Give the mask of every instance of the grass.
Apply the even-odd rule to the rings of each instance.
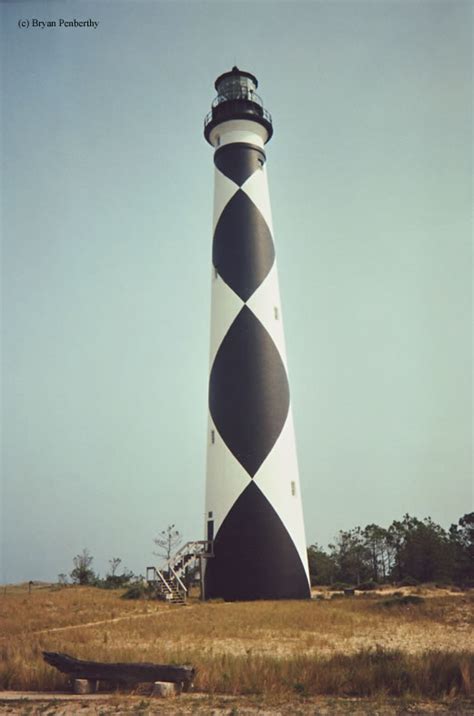
[[[222,657],[211,667],[210,663],[201,678],[203,688],[210,693],[249,694],[266,694],[283,695],[291,692],[302,696],[329,695],[371,697],[385,695],[398,697],[408,694],[418,697],[436,698],[449,695],[470,694],[470,675],[474,666],[474,655],[458,653],[429,652],[423,655],[407,655],[400,651],[387,651],[383,649],[367,649],[351,655],[337,654],[327,659],[315,657],[295,656],[288,659],[278,659],[260,656],[238,657]]]
[[[85,587],[64,588],[60,589],[54,586],[34,588],[28,593],[28,584],[21,587],[0,588],[0,638],[8,635],[15,636],[47,629],[98,621],[129,615],[147,614],[165,608],[160,602],[129,601],[117,599],[120,592],[113,590],[102,590]]]
[[[41,650],[68,652],[79,658],[108,661],[150,661],[160,663],[190,663],[198,669],[196,689],[212,694],[310,697],[320,695],[376,697],[380,696],[437,698],[472,695],[472,681],[474,674],[474,644],[472,635],[473,601],[466,595],[431,597],[421,601],[397,600],[388,609],[384,604],[385,596],[373,596],[302,602],[207,603],[191,602],[190,607],[176,607],[154,602],[129,602],[120,599],[121,592],[74,587],[60,590],[48,589],[0,593],[0,688],[24,690],[60,690],[66,687],[66,678],[43,662]],[[77,625],[106,622],[89,626]]]

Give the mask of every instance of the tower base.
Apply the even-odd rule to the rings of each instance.
[[[237,500],[224,521],[214,542],[214,557],[207,562],[205,576],[205,591],[206,599],[221,598],[227,601],[278,600],[285,599],[309,599],[311,595],[307,576],[299,555],[292,540],[277,513],[256,485],[252,481]]]

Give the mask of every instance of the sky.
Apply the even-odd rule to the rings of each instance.
[[[0,583],[53,579],[72,570],[72,559],[86,547],[94,557],[93,567],[104,576],[113,557],[138,574],[155,562],[153,538],[174,523],[186,540],[203,538],[213,190],[213,149],[203,140],[203,120],[215,95],[214,78],[234,65],[256,74],[264,104],[273,116],[274,135],[266,150],[307,541],[327,546],[339,531],[372,523],[386,526],[406,513],[422,518],[429,516],[445,528],[473,509],[472,452],[472,4],[455,0],[205,1],[7,2],[0,2],[2,239]],[[59,20],[98,21],[98,27],[59,27]],[[57,22],[57,27],[33,27],[33,20]]]

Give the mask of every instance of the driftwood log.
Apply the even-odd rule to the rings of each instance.
[[[111,663],[80,660],[63,653],[43,651],[43,658],[50,665],[74,679],[100,680],[127,684],[129,685],[144,682],[155,682],[160,681],[181,684],[183,691],[190,691],[195,674],[195,669],[190,666],[182,666],[162,665],[150,663]]]

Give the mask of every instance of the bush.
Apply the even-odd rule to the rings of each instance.
[[[137,582],[129,587],[125,593],[120,597],[123,599],[147,599],[151,598],[152,594],[152,588],[148,585],[141,582]]]
[[[97,581],[96,586],[103,589],[118,589],[126,587],[130,585],[136,579],[135,575],[131,572],[127,572],[120,575],[112,575],[110,574],[105,577],[105,579]]]
[[[425,599],[423,597],[412,595],[404,595],[400,596],[393,596],[382,601],[381,606],[389,608],[402,606],[415,605],[420,605],[425,603]]]
[[[403,580],[397,583],[397,586],[402,587],[414,587],[419,585],[419,581],[409,575],[407,575]]]
[[[378,588],[379,584],[373,580],[369,580],[369,581],[361,583],[361,584],[356,586],[355,589],[362,591],[370,591]]]
[[[328,589],[330,591],[342,591],[346,589],[350,589],[353,588],[352,585],[346,583],[340,582],[335,582],[335,583],[329,586]]]
[[[70,574],[71,579],[74,584],[93,586],[96,584],[98,578],[91,567],[93,560],[93,558],[86,547],[81,554],[76,555],[73,560],[74,568]]]

